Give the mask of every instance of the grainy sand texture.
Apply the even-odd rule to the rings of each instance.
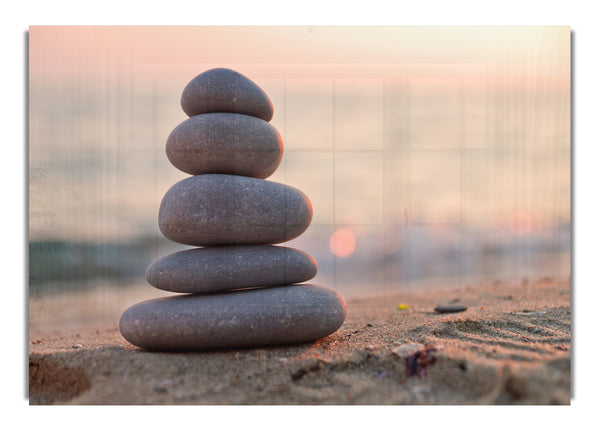
[[[517,283],[497,282],[458,288],[437,288],[378,297],[347,298],[348,312],[346,322],[336,333],[315,342],[297,345],[189,353],[161,353],[144,351],[126,342],[117,330],[120,312],[136,301],[124,295],[115,308],[115,315],[99,319],[74,314],[60,319],[51,319],[51,300],[30,297],[29,319],[29,404],[136,404],[283,405],[411,404],[422,405],[569,404],[571,399],[571,280],[545,279]],[[433,309],[440,304],[465,305],[466,311],[450,314],[439,314]],[[91,299],[81,294],[72,306],[75,311]]]

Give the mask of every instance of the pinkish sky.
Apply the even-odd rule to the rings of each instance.
[[[339,70],[338,64],[400,65],[414,63],[470,63],[497,61],[510,61],[515,67],[512,71],[512,84],[521,79],[553,80],[554,84],[563,85],[569,81],[569,27],[449,27],[331,26],[327,27],[289,26],[161,26],[157,27],[149,26],[31,26],[29,35],[30,77],[32,83],[51,78],[68,80],[77,77],[94,78],[110,62],[118,62],[126,71],[139,64],[174,66],[200,64],[231,65],[298,66],[305,74],[307,66],[328,64],[331,71]]]

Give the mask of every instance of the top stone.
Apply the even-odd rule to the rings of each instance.
[[[216,68],[204,72],[192,79],[182,92],[181,105],[185,113],[190,117],[201,114],[213,112],[224,112],[244,114],[260,118],[268,122],[273,118],[273,106],[267,95],[253,82],[243,75],[233,70],[224,68]]]

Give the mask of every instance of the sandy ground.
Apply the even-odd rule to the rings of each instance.
[[[298,345],[191,353],[166,353],[146,352],[131,345],[122,338],[118,330],[119,305],[114,316],[94,317],[93,313],[52,318],[52,301],[31,298],[29,312],[29,404],[265,404],[269,405],[300,404],[569,404],[571,397],[571,293],[569,281],[542,279],[514,284],[498,282],[464,288],[416,291],[390,296],[347,300],[348,312],[346,322],[335,334],[315,342]],[[469,307],[466,311],[453,314],[439,314],[433,311],[438,304],[461,304]],[[133,304],[130,298],[122,297],[123,307]],[[408,310],[398,310],[399,303],[410,305]],[[79,306],[87,297],[81,296],[77,299]]]

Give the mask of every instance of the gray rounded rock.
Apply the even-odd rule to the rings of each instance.
[[[217,68],[203,72],[190,81],[183,91],[181,99],[181,105],[185,113],[190,117],[209,112],[229,112],[250,115],[260,118],[266,121],[271,121],[273,114],[273,106],[267,95],[253,82],[245,76],[233,70],[225,68]]]
[[[443,305],[439,305],[434,308],[434,311],[441,314],[446,313],[457,313],[462,312],[467,310],[467,307],[463,305],[453,304],[447,304]]]
[[[196,246],[262,244],[274,244],[290,240],[302,234],[308,227],[312,218],[312,206],[306,195],[299,190],[283,184],[249,177],[220,174],[204,174],[184,179],[171,187],[162,199],[159,211],[159,228],[165,237],[175,242]]]
[[[317,272],[317,265],[315,259],[305,252],[287,247],[264,245],[249,245],[245,246],[228,246],[199,248],[181,251],[157,259],[150,264],[146,271],[146,280],[155,287],[164,290],[182,293],[206,293],[241,288],[284,285],[303,282],[313,278]]]
[[[334,289],[308,284],[235,291],[213,294],[178,295],[146,301],[135,305],[126,310],[119,321],[120,331],[125,339],[136,346],[149,350],[164,351],[188,351],[240,347],[278,345],[313,341],[331,334],[341,326],[346,316],[346,305],[344,299]]]
[[[168,137],[166,147],[167,157],[176,168],[193,175],[212,173],[220,173],[265,178],[271,175],[278,168],[283,152],[283,141],[277,130],[264,120],[247,115],[230,113],[209,113],[192,117],[178,125]]]

